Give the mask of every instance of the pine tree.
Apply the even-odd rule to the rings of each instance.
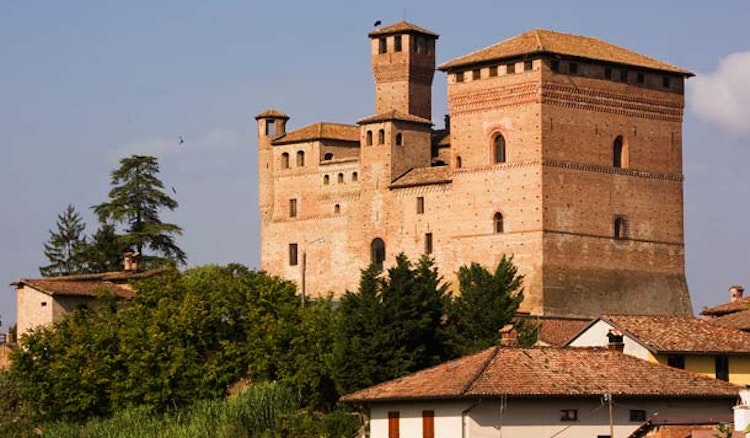
[[[57,216],[56,231],[49,230],[50,236],[48,241],[44,243],[44,254],[50,262],[50,264],[39,268],[41,275],[47,277],[76,274],[85,272],[86,266],[84,255],[86,251],[85,223],[73,205],[68,205],[64,211]]]
[[[174,237],[182,234],[182,229],[176,224],[161,222],[160,213],[163,209],[173,210],[178,207],[178,203],[164,192],[164,185],[158,177],[159,169],[157,157],[134,155],[120,160],[120,167],[111,173],[111,183],[113,187],[109,193],[109,202],[105,202],[92,207],[102,224],[110,223],[123,226],[124,232],[118,239],[124,246],[136,250],[146,262],[156,262],[170,260],[183,265],[186,261],[186,254],[176,245]]]
[[[474,262],[467,266],[462,266],[458,272],[460,295],[453,300],[448,313],[449,320],[448,331],[449,341],[454,355],[458,356],[475,352],[493,345],[497,345],[499,341],[499,329],[511,322],[523,298],[523,276],[517,273],[518,269],[512,262],[512,257],[503,256],[493,274],[481,265]]]
[[[87,271],[90,273],[98,273],[116,271],[122,269],[123,257],[126,248],[121,242],[119,237],[116,233],[113,225],[104,223],[91,237],[91,240],[85,251],[85,258],[87,262]]]

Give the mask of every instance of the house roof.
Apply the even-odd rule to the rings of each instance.
[[[399,121],[403,121],[421,124],[432,125],[431,121],[427,119],[395,110],[391,110],[379,113],[363,118],[358,121],[358,124],[366,124],[373,123],[396,120]]]
[[[705,321],[722,326],[744,331],[750,330],[750,309],[746,309],[741,311],[710,318]]]
[[[604,315],[594,321],[603,320],[632,338],[653,353],[658,354],[678,353],[683,354],[750,354],[750,334],[734,329],[713,324],[705,320],[698,319],[691,316],[671,315]]]
[[[164,272],[162,268],[141,272],[112,272],[97,274],[77,275],[53,277],[38,279],[22,279],[11,284],[17,288],[27,286],[51,296],[82,296],[95,297],[103,291],[112,293],[121,298],[131,298],[136,294],[129,282],[134,280],[145,279]]]
[[[262,112],[256,115],[255,118],[257,120],[263,118],[278,118],[289,119],[290,117],[286,114],[281,111],[274,109],[269,109],[267,110]]]
[[[439,35],[428,30],[405,21],[401,21],[372,31],[368,35],[370,38],[400,33],[418,33],[430,36],[436,39],[440,36]]]
[[[520,348],[492,347],[473,355],[467,356],[393,380],[369,387],[342,397],[342,401],[353,403],[429,399],[463,399],[490,398],[503,396],[521,398],[556,397],[592,397],[610,393],[616,398],[736,398],[742,387],[724,381],[650,362],[606,348],[564,348],[548,347]]]
[[[358,126],[342,124],[321,122],[309,125],[288,133],[282,136],[276,138],[271,142],[275,145],[280,144],[285,144],[319,140],[337,140],[355,142],[359,142],[360,138],[360,130]]]
[[[712,316],[718,316],[750,309],[750,297],[743,297],[732,301],[715,306],[711,307],[704,307],[701,312],[701,315]]]
[[[535,29],[488,47],[444,63],[437,68],[445,71],[512,58],[518,58],[526,55],[553,54],[614,63],[689,76],[694,75],[689,71],[646,56],[596,38],[582,36],[540,29]]]
[[[529,317],[537,320],[539,324],[539,328],[538,341],[551,346],[562,346],[575,336],[591,322],[591,318],[559,317],[545,316],[533,317]]]
[[[433,167],[413,168],[406,172],[391,183],[390,188],[405,188],[425,185],[442,184],[447,184],[452,182],[450,175],[450,170],[449,166],[435,166]]]

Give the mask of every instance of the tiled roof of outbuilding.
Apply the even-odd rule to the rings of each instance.
[[[736,300],[725,303],[711,307],[706,307],[701,311],[701,315],[714,316],[718,316],[750,309],[750,297],[743,297]]]
[[[432,167],[413,168],[392,182],[389,188],[404,188],[424,185],[441,184],[447,184],[452,182],[450,175],[450,170],[449,166],[436,166]]]
[[[57,295],[66,296],[96,296],[103,291],[112,293],[121,298],[130,298],[134,296],[135,292],[128,282],[151,277],[164,272],[161,268],[142,272],[111,272],[98,274],[76,275],[53,277],[38,279],[23,279],[11,284],[17,288],[28,286],[48,295],[53,296]]]
[[[417,116],[401,112],[397,110],[390,110],[363,118],[358,121],[358,124],[364,124],[381,122],[395,120],[423,124],[432,125],[432,121]]]
[[[576,335],[591,322],[591,318],[575,318],[542,316],[538,318],[539,328],[538,340],[550,346],[563,346],[568,341]],[[532,316],[530,317],[533,321],[535,317]]]
[[[540,29],[535,29],[469,54],[441,64],[438,69],[446,71],[468,66],[506,59],[521,57],[525,55],[547,53],[615,63],[690,76],[694,75],[689,71],[626,49],[596,38],[582,36]]]
[[[373,37],[382,36],[399,33],[419,33],[431,36],[437,39],[438,35],[435,33],[406,21],[402,21],[374,30],[367,35],[372,38]]]
[[[358,126],[354,125],[321,122],[306,126],[274,139],[272,144],[285,144],[319,140],[337,140],[355,142],[359,142],[360,130]]]
[[[553,347],[519,348],[493,347],[480,352],[343,396],[341,400],[349,403],[427,399],[452,399],[492,397],[591,397],[611,393],[614,397],[685,398],[736,398],[742,387],[724,381],[650,362],[612,350],[601,348],[557,348]]]
[[[655,353],[691,353],[750,354],[750,334],[734,329],[713,324],[705,320],[698,319],[691,316],[669,315],[607,315],[600,318],[607,321],[621,331],[635,339],[646,348]]]
[[[728,314],[708,319],[706,321],[710,323],[745,331],[750,330],[750,309],[746,309],[741,311]]]

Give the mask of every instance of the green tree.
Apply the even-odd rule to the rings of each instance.
[[[50,230],[50,236],[48,241],[44,243],[44,254],[51,263],[38,269],[43,277],[49,277],[82,273],[86,271],[85,254],[87,246],[85,232],[85,223],[73,205],[68,205],[64,211],[57,216],[56,231]]]
[[[120,167],[111,173],[111,183],[113,187],[109,193],[109,201],[92,207],[101,222],[118,224],[124,226],[124,232],[119,239],[122,244],[136,250],[146,262],[155,262],[169,260],[182,264],[186,263],[186,254],[176,245],[174,237],[182,234],[182,229],[176,224],[161,222],[160,213],[163,209],[173,210],[178,207],[178,203],[164,192],[164,185],[158,177],[159,169],[157,157],[134,155],[120,160]]]
[[[121,241],[115,231],[115,227],[111,224],[103,223],[100,227],[91,237],[90,242],[86,249],[84,256],[87,263],[87,269],[89,273],[97,273],[115,271],[122,269],[123,255],[127,248]]]
[[[493,345],[497,345],[499,341],[499,329],[511,322],[523,298],[523,276],[518,274],[518,270],[512,261],[512,257],[503,256],[493,273],[478,263],[462,266],[457,273],[460,295],[455,297],[448,309],[448,325],[447,332],[453,356],[459,356],[476,352]]]

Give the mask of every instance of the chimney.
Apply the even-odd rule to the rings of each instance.
[[[446,133],[450,133],[450,116],[451,115],[448,114],[444,115],[444,121],[445,129]]]
[[[610,329],[607,334],[608,342],[608,349],[616,351],[623,352],[624,350],[624,345],[623,336],[622,332],[614,329]]]
[[[743,298],[744,289],[743,286],[739,285],[734,285],[729,288],[731,302],[735,302]]]
[[[500,337],[500,347],[518,347],[518,333],[515,329],[513,325],[508,324],[499,329]]]
[[[126,272],[136,272],[138,268],[137,253],[130,251],[124,253],[123,258],[123,270]]]

